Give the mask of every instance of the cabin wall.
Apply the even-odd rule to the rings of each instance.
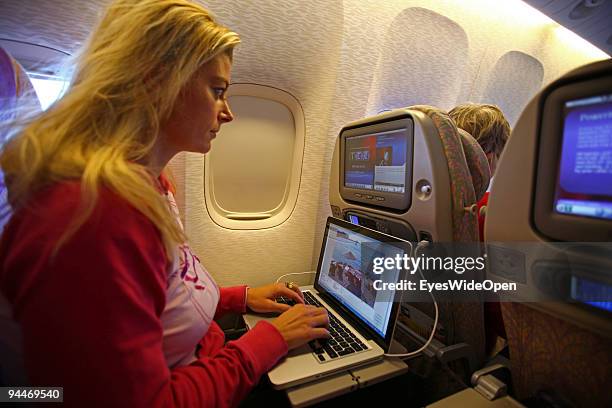
[[[513,125],[530,98],[543,86],[570,69],[601,58],[586,47],[564,43],[553,23],[544,23],[536,18],[527,18],[514,8],[501,4],[488,11],[490,1],[379,1],[347,0],[343,1],[319,1],[249,2],[211,1],[204,2],[222,22],[241,35],[243,42],[236,51],[232,81],[255,83],[277,87],[294,95],[302,104],[306,120],[306,141],[299,197],[294,212],[286,222],[272,229],[249,231],[233,231],[222,228],[213,223],[205,210],[203,186],[203,157],[187,154],[176,158],[173,164],[184,177],[184,209],[187,229],[192,245],[207,267],[221,284],[249,283],[260,284],[273,280],[282,273],[297,272],[316,269],[325,219],[330,213],[328,199],[329,172],[335,140],[342,125],[350,121],[388,109],[416,104],[429,104],[449,109],[461,102],[491,102],[500,105]]]
[[[283,0],[250,1],[238,0],[207,0],[202,2],[226,25],[241,35],[242,43],[235,52],[232,81],[272,86],[292,94],[301,104],[305,115],[306,139],[299,194],[295,209],[287,221],[276,227],[262,230],[229,230],[216,225],[208,215],[204,200],[204,157],[194,154],[180,154],[171,164],[178,188],[177,198],[192,246],[204,264],[222,285],[246,282],[253,285],[269,282],[283,273],[313,270],[317,264],[324,221],[329,214],[328,191],[331,160],[336,137],[343,124],[388,109],[417,104],[430,104],[446,109],[463,102],[492,102],[501,106],[513,125],[529,99],[542,87],[568,70],[606,56],[545,18],[523,12],[527,6],[519,1],[399,0]],[[0,34],[5,38],[33,42],[73,53],[92,28],[106,0],[79,2],[68,1],[10,0],[3,3],[0,19]]]
[[[329,172],[335,140],[342,125],[350,121],[388,109],[416,104],[432,104],[448,110],[460,102],[491,102],[500,105],[513,125],[529,99],[543,86],[569,70],[602,57],[584,47],[567,42],[557,32],[556,24],[538,18],[526,17],[516,7],[500,4],[490,11],[488,1],[379,1],[347,0],[343,1],[322,1],[248,2],[209,1],[204,3],[216,14],[220,21],[239,33],[243,40],[235,55],[233,82],[249,82],[277,87],[294,95],[302,104],[306,120],[306,142],[299,197],[294,212],[286,222],[272,229],[255,231],[234,231],[221,228],[212,222],[205,209],[203,187],[203,159],[196,155],[184,154],[175,161],[185,176],[185,215],[188,234],[195,249],[207,267],[221,284],[247,283],[259,284],[271,281],[281,274],[316,269],[324,220],[330,213],[328,199]]]

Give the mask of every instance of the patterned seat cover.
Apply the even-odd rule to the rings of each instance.
[[[476,141],[467,133],[458,129],[449,117],[446,112],[434,107],[425,105],[416,105],[409,108],[422,112],[430,118],[437,129],[443,148],[448,166],[451,186],[453,242],[479,242],[478,221],[476,211],[469,211],[485,193],[490,180],[490,175],[486,156]]]
[[[472,208],[487,190],[490,179],[489,167],[485,154],[475,139],[465,132],[459,130],[445,111],[431,106],[419,105],[407,108],[426,114],[434,124],[442,144],[449,173],[451,200],[453,242],[463,243],[479,243],[477,212]],[[485,356],[485,336],[483,303],[479,298],[472,302],[439,302],[440,321],[445,330],[445,344],[451,345],[465,342],[473,348],[473,366],[469,368],[460,364],[455,367],[456,372],[463,372],[464,378],[468,378],[471,370],[475,370],[481,367]],[[440,397],[459,390],[456,383],[449,382],[447,374],[443,373],[429,380],[427,393],[432,396],[436,395]],[[433,315],[433,306],[429,304],[429,315]]]

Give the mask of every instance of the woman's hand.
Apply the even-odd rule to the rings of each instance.
[[[247,307],[251,310],[258,313],[275,312],[282,313],[292,308],[288,305],[276,302],[275,299],[282,296],[294,300],[296,303],[303,304],[304,302],[303,296],[298,286],[294,284],[288,285],[284,283],[277,283],[255,288],[249,288],[247,292],[247,300],[246,298]]]
[[[296,348],[313,340],[319,338],[330,338],[327,328],[329,321],[327,310],[308,305],[297,304],[282,314],[271,322],[279,331],[287,343],[289,350]]]

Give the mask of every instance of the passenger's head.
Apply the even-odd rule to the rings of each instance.
[[[500,108],[494,105],[468,103],[457,106],[450,111],[449,115],[454,121],[458,127],[466,131],[476,139],[484,151],[487,157],[492,175],[493,174],[500,156],[510,135],[511,130],[508,122]]]
[[[202,86],[203,79],[208,79],[211,70],[223,71],[228,80],[234,46],[240,42],[238,35],[215,22],[210,13],[195,2],[187,0],[115,0],[109,7],[97,30],[93,34],[77,68],[73,89],[78,95],[76,99],[95,101],[87,96],[99,93],[104,102],[100,108],[104,116],[133,112],[141,112],[141,117],[128,117],[129,121],[138,122],[141,127],[137,130],[143,140],[138,149],[145,149],[134,158],[140,160],[147,155],[146,151],[157,135],[173,137],[173,133],[188,135],[192,133],[192,129],[186,129],[189,124],[205,125],[212,130],[218,128],[215,118],[208,118],[212,112],[197,109],[202,101],[194,97],[206,91]],[[160,134],[160,127],[167,131],[170,135]],[[187,150],[195,150],[186,145]]]
[[[211,144],[222,124],[231,121],[233,117],[226,98],[226,92],[230,82],[231,72],[231,59],[226,53],[222,53],[207,62],[199,69],[179,96],[169,117],[161,123],[161,133],[155,149],[157,155],[156,160],[163,162],[167,161],[177,153],[183,151],[206,153],[211,150]]]
[[[221,64],[221,70],[227,74],[232,58],[232,50],[240,41],[238,35],[215,22],[210,13],[195,2],[184,0],[114,0],[108,7],[102,19],[79,55],[72,81],[65,95],[40,116],[26,126],[3,148],[0,163],[6,175],[10,199],[14,205],[23,204],[32,192],[47,184],[68,179],[80,179],[85,199],[84,215],[77,223],[84,221],[93,208],[99,186],[104,185],[113,190],[150,218],[161,231],[165,242],[179,242],[185,238],[180,229],[168,215],[167,207],[150,176],[149,158],[160,140],[186,130],[185,126],[178,128],[169,125],[180,116],[183,122],[208,126],[210,131],[217,130],[221,121],[231,115],[224,102],[210,106],[205,115],[223,111],[215,117],[202,118],[201,105],[188,111],[186,102],[193,93],[198,91],[209,70]],[[178,143],[180,148],[199,151],[205,149]]]

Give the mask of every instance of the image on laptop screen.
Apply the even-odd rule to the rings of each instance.
[[[330,224],[325,238],[324,252],[317,283],[339,302],[383,338],[386,336],[393,307],[393,293],[387,290],[378,292],[374,289],[373,281],[381,279],[386,282],[396,282],[400,275],[400,271],[396,269],[386,270],[383,275],[377,275],[372,272],[373,258],[378,257],[394,257],[404,255],[404,250],[398,247],[334,224]]]
[[[608,220],[612,220],[612,95],[602,95],[565,102],[564,109],[563,141],[560,166],[555,197],[554,209],[557,213]]]

